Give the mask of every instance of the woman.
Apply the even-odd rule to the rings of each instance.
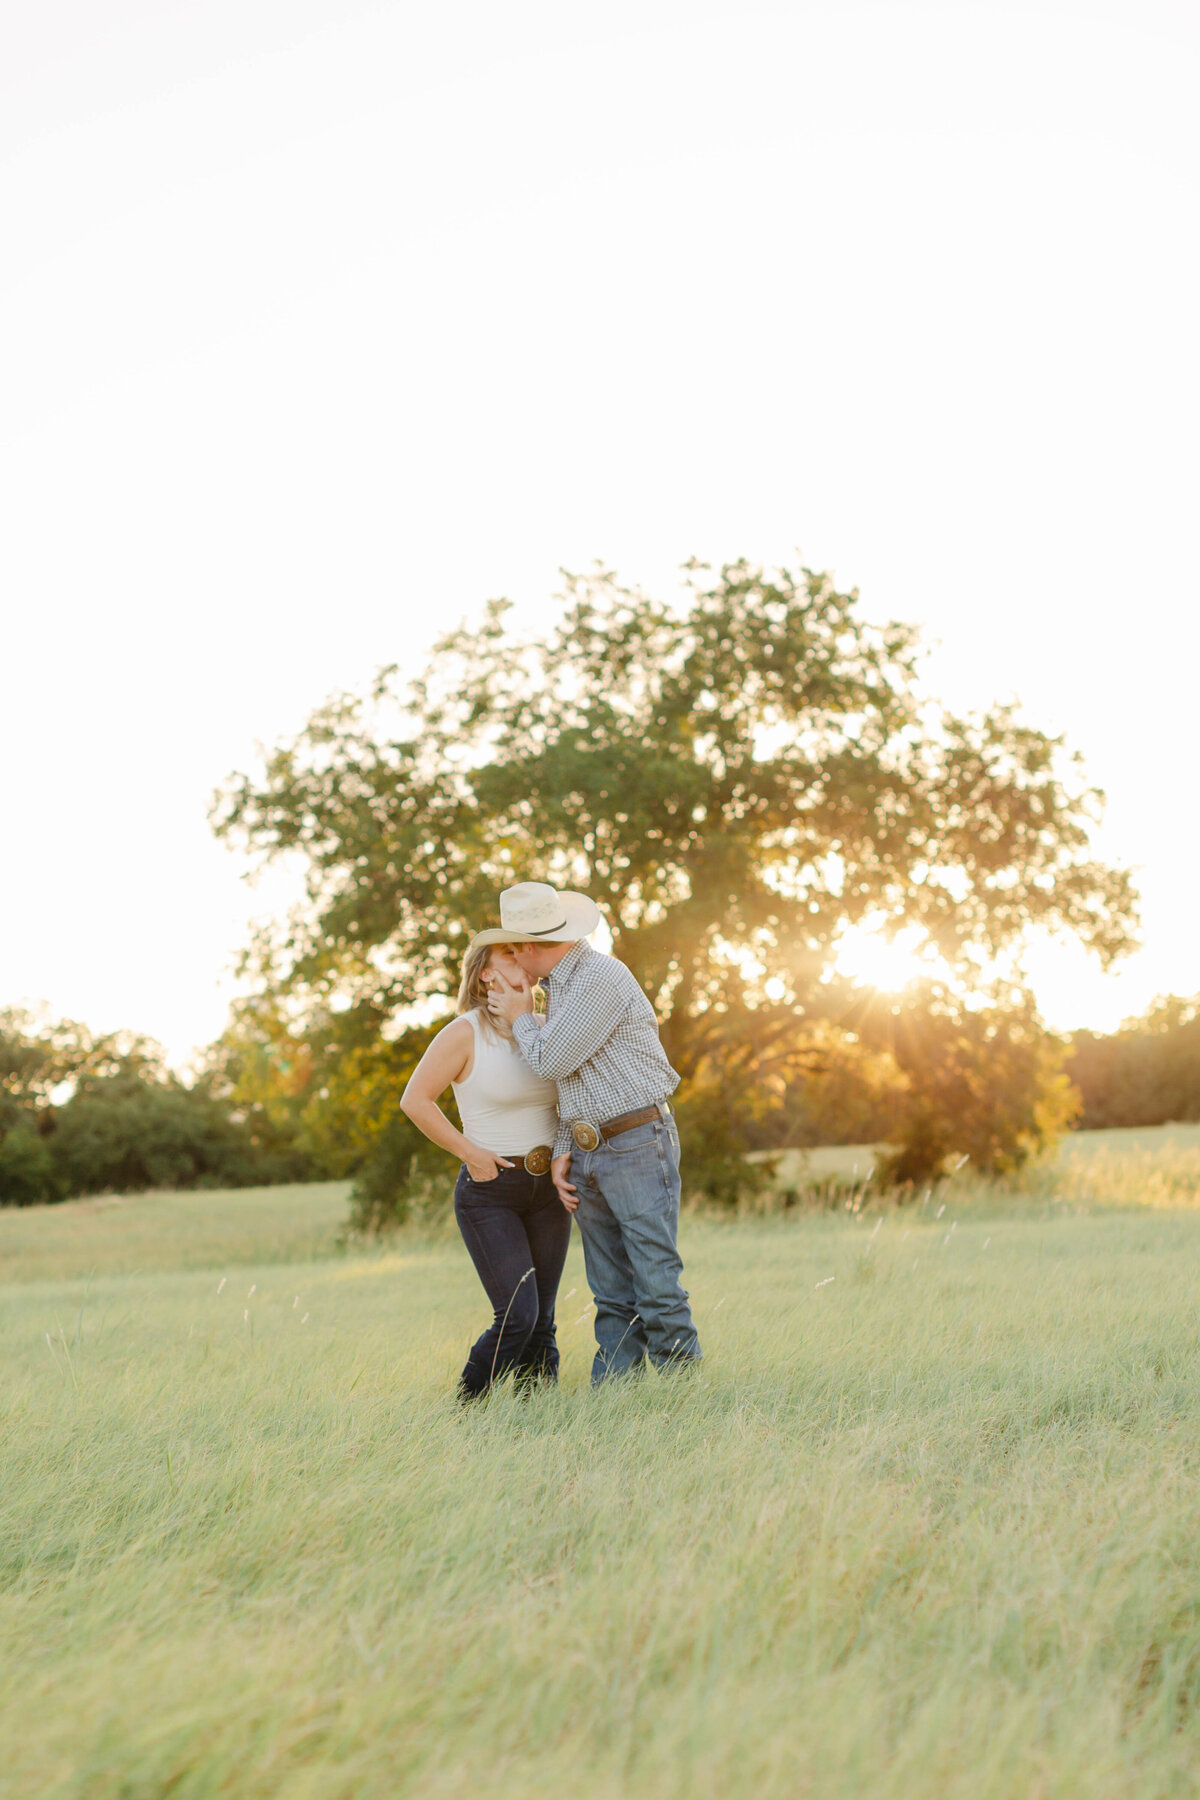
[[[569,1243],[570,1219],[549,1176],[551,1148],[557,1124],[554,1084],[534,1075],[513,1040],[511,1026],[488,1013],[488,991],[498,967],[510,983],[527,988],[528,982],[507,945],[474,942],[467,950],[457,1004],[458,1018],[437,1034],[411,1077],[400,1101],[403,1111],[431,1141],[462,1159],[455,1191],[456,1221],[494,1311],[493,1323],[474,1344],[460,1378],[459,1397],[472,1400],[512,1370],[519,1384],[557,1380],[559,1360],[554,1319],[555,1298]],[[437,1104],[448,1085],[453,1089],[465,1132],[458,1132]]]

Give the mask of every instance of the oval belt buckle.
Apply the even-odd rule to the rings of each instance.
[[[593,1125],[586,1121],[578,1120],[571,1123],[570,1127],[575,1144],[582,1150],[589,1151],[596,1149],[600,1142],[600,1134]]]
[[[551,1146],[539,1145],[534,1148],[524,1156],[523,1161],[524,1169],[533,1175],[539,1176],[548,1172],[551,1166],[552,1156]]]

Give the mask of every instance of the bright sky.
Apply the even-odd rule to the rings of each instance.
[[[437,631],[501,592],[545,620],[558,569],[601,559],[665,594],[685,557],[806,560],[861,588],[866,613],[922,621],[935,644],[929,686],[961,706],[1019,696],[1034,724],[1066,731],[1111,800],[1100,853],[1140,865],[1147,947],[1108,982],[1069,950],[1043,950],[1034,966],[1049,1021],[1109,1027],[1163,990],[1200,991],[1194,786],[1200,627],[1196,540],[1199,285],[1196,216],[1200,12],[1182,0],[849,0],[404,4],[378,0],[43,0],[9,12],[0,54],[0,268],[3,878],[0,884],[0,1003],[30,998],[95,1026],[148,1031],[177,1059],[221,1030],[249,918],[283,905],[287,879],[249,888],[205,821],[212,788],[339,687],[360,687],[385,660],[418,667]]]

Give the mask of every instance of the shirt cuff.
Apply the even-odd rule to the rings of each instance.
[[[519,1048],[524,1049],[525,1045],[532,1043],[532,1038],[540,1034],[541,1026],[533,1014],[520,1014],[513,1023],[513,1034]]]
[[[569,1127],[561,1124],[555,1134],[552,1154],[556,1158],[564,1154],[569,1154],[574,1148],[573,1138]]]

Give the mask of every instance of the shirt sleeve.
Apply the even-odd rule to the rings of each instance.
[[[533,1071],[544,1079],[556,1081],[573,1074],[603,1046],[621,1021],[629,1003],[617,982],[606,981],[576,988],[540,1028],[527,1013],[514,1021],[514,1036],[524,1058]]]

